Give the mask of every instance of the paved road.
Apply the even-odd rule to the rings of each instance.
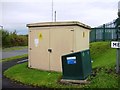
[[[21,61],[21,59],[17,59],[19,60],[15,60],[7,62],[3,62],[2,65],[2,87],[3,89],[8,88],[35,88],[35,87],[24,85],[20,83],[14,82],[7,78],[3,75],[3,72],[12,66],[15,66],[13,65],[17,64],[18,61]]]
[[[28,49],[24,49],[22,50],[16,50],[12,51],[2,52],[2,58],[9,58],[9,57],[21,55],[26,54],[28,53]]]

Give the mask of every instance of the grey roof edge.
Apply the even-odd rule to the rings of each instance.
[[[79,26],[90,29],[91,27],[78,21],[65,21],[63,22],[47,22],[35,23],[27,24],[27,27],[45,27],[49,26],[47,27],[56,26],[73,26],[71,25],[76,26],[74,25]]]

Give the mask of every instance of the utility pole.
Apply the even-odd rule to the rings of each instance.
[[[54,22],[56,22],[56,10],[55,12],[54,15],[55,13]]]
[[[52,16],[52,22],[56,22],[56,11],[54,11],[54,4],[53,0],[52,1],[52,13],[51,18]]]
[[[117,39],[116,39],[119,43],[120,41],[120,0],[118,3],[118,17],[115,22],[116,30]],[[117,56],[116,61],[116,73],[120,73],[120,48],[117,48],[117,51],[116,58]]]
[[[54,14],[53,10],[54,6],[53,8],[53,0],[52,1],[52,23],[53,21],[53,12]]]

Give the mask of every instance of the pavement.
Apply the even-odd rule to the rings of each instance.
[[[28,53],[28,49],[22,49],[24,50],[20,50],[8,51],[4,51],[6,52],[2,51],[2,58],[7,58],[20,55],[27,54]]]
[[[17,60],[9,61],[9,62],[4,62],[2,63],[2,89],[6,89],[7,88],[8,89],[8,88],[16,88],[17,89],[17,88],[36,88],[31,86],[23,85],[24,84],[18,83],[18,82],[15,82],[7,78],[3,75],[3,72],[9,68],[15,65],[18,64],[17,62],[19,62],[22,61],[23,59],[17,59]],[[25,58],[24,59],[25,60]],[[20,64],[20,63],[19,64]]]
[[[16,82],[7,78],[3,75],[3,72],[9,68],[17,64],[20,64],[25,62],[28,61],[25,57],[24,59],[19,59],[11,61],[5,62],[2,63],[2,77],[1,76],[0,78],[2,78],[2,86],[2,90],[56,90],[56,89],[52,88],[38,87],[31,86],[29,85],[25,85],[19,82]],[[60,90],[58,88],[57,90]]]

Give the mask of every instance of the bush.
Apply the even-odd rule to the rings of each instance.
[[[28,35],[17,35],[16,31],[12,32],[9,32],[5,30],[1,30],[0,31],[2,31],[2,45],[3,49],[5,47],[20,46],[27,46],[28,44]]]

